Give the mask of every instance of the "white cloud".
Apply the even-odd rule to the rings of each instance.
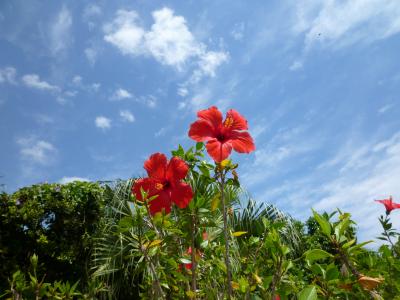
[[[106,33],[104,39],[118,48],[123,54],[130,55],[140,55],[151,56],[162,64],[172,66],[181,71],[187,65],[194,60],[197,64],[202,75],[214,76],[216,68],[228,59],[228,53],[224,52],[208,51],[206,45],[196,40],[187,25],[184,17],[175,15],[173,10],[167,8],[163,8],[152,12],[154,21],[149,32],[139,25],[139,16],[135,11],[119,10],[115,19],[104,27]]]
[[[285,157],[285,151],[275,151],[270,155],[278,157],[276,167],[269,171],[276,172],[267,180],[263,180],[263,191],[255,198],[266,201],[274,201],[279,206],[285,209],[296,217],[303,219],[311,215],[311,206],[320,211],[332,211],[339,207],[342,211],[351,213],[358,226],[358,235],[361,240],[373,239],[378,236],[381,230],[378,219],[379,215],[384,214],[384,208],[372,200],[393,196],[395,201],[400,203],[400,196],[398,180],[400,176],[400,131],[385,139],[377,139],[369,136],[367,141],[361,142],[350,135],[347,142],[342,145],[334,156],[314,168],[307,163],[304,167],[308,168],[307,173],[299,177],[297,173],[294,177],[285,173],[287,162],[283,158],[279,163],[279,158]],[[289,161],[290,170],[294,168],[295,164],[301,164],[300,158]],[[400,219],[394,216],[392,220],[395,227],[400,227]],[[258,157],[261,163],[263,159],[267,161],[275,160],[267,155]],[[252,165],[246,173],[254,173],[255,166]],[[283,174],[285,180],[278,181]],[[397,216],[399,212],[394,210],[393,214]],[[319,145],[313,147],[315,151]],[[303,154],[302,159],[306,159]]]
[[[374,199],[387,198],[390,194],[394,196],[396,202],[399,202],[400,198],[398,179],[400,176],[400,132],[388,139],[374,143],[368,143],[360,147],[362,148],[349,149],[346,158],[340,161],[341,171],[337,178],[325,184],[323,190],[326,194],[315,206],[316,209],[323,210],[331,210],[338,207],[346,211],[351,211],[358,223],[364,238],[372,238],[378,235],[380,231],[379,224],[377,219],[379,215],[384,213],[384,209],[373,202]],[[400,219],[396,218],[392,218],[396,227],[400,226]]]
[[[57,102],[62,105],[65,105],[68,101],[67,99],[61,96],[57,96],[56,99]]]
[[[94,83],[91,85],[91,89],[96,92],[100,89],[101,85],[100,83]]]
[[[0,83],[4,83],[3,82],[7,83],[16,84],[15,78],[16,76],[16,69],[13,67],[6,67],[4,68],[0,68]]]
[[[228,61],[229,57],[228,53],[222,52],[209,51],[204,53],[200,56],[199,66],[201,71],[206,75],[213,77],[215,76],[215,72],[218,67],[223,63]]]
[[[86,57],[91,65],[94,65],[96,62],[98,53],[97,52],[94,48],[86,48],[84,51]]]
[[[110,99],[113,100],[118,100],[129,99],[133,97],[133,95],[125,89],[120,88],[118,89],[117,89],[111,97]]]
[[[57,16],[55,20],[50,26],[50,42],[49,44],[51,53],[55,56],[59,55],[67,49],[72,40],[71,36],[70,31],[72,24],[72,17],[70,12],[64,5],[61,10]]]
[[[78,85],[80,85],[82,82],[82,77],[78,75],[75,75],[72,80],[73,84]]]
[[[134,122],[135,120],[135,118],[133,114],[128,110],[121,110],[120,113],[120,117],[121,117],[123,121],[128,122]]]
[[[182,101],[178,103],[178,108],[179,110],[183,110],[187,105],[186,102]]]
[[[79,92],[75,90],[73,91],[66,91],[64,92],[65,96],[70,97],[75,97],[78,93]]]
[[[180,68],[185,64],[190,57],[196,56],[201,49],[202,45],[198,44],[194,37],[187,27],[185,18],[181,16],[176,16],[172,10],[168,8],[163,8],[152,13],[154,21],[150,31],[146,33],[146,44],[149,51],[160,63],[173,66]]]
[[[170,128],[164,127],[160,128],[154,135],[156,137],[164,136],[168,130]]]
[[[297,19],[294,26],[294,31],[298,33],[304,33],[306,49],[318,43],[324,44],[330,47],[340,47],[353,44],[359,42],[372,42],[381,39],[383,39],[400,32],[400,2],[396,0],[366,0],[322,1],[318,0],[308,1],[304,0],[298,2],[296,11]]]
[[[37,138],[32,136],[32,137],[23,138],[17,139],[17,143],[20,147],[20,153],[22,158],[27,161],[31,163],[36,163],[44,165],[51,163],[54,159],[54,155],[57,151],[55,147],[50,143],[46,141],[37,139]]]
[[[393,106],[392,104],[388,104],[383,106],[378,110],[379,115],[380,114],[383,114],[387,111],[393,107]]]
[[[233,38],[237,41],[241,41],[242,40],[244,36],[245,24],[243,22],[235,24],[233,29],[230,33]]]
[[[183,97],[187,96],[189,92],[187,88],[183,87],[179,87],[177,92],[179,96]]]
[[[52,85],[45,81],[40,80],[40,79],[39,75],[35,74],[27,74],[22,77],[22,80],[25,85],[29,87],[41,90],[55,91],[59,91],[60,90],[58,86]]]
[[[135,99],[136,101],[145,105],[149,107],[149,108],[153,108],[157,107],[157,98],[155,96],[151,95],[146,95],[148,96],[142,96],[138,97]]]
[[[104,40],[112,44],[118,48],[123,54],[139,55],[143,52],[142,48],[145,31],[141,27],[136,24],[138,17],[137,13],[135,11],[119,10],[117,12],[117,16],[112,23],[106,25],[104,29],[105,29],[106,35],[104,36]]]
[[[96,116],[95,123],[96,127],[103,129],[107,129],[111,128],[111,120],[109,118],[102,116],[98,116],[97,118]]]
[[[46,125],[54,123],[54,118],[51,117],[47,115],[41,114],[35,114],[34,117],[35,121],[41,125]]]
[[[102,11],[101,7],[95,4],[90,4],[85,7],[83,14],[84,19],[88,19],[94,17],[96,17],[102,15]]]
[[[89,182],[90,180],[90,179],[82,177],[79,177],[74,176],[70,177],[62,177],[59,181],[59,183],[64,184],[70,183],[76,181]]]
[[[298,60],[296,60],[296,62],[295,60],[289,68],[289,70],[294,71],[298,70],[303,68],[303,62]]]

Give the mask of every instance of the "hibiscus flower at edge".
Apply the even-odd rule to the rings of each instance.
[[[392,210],[400,208],[400,204],[396,203],[393,202],[392,197],[391,195],[388,199],[379,200],[375,200],[375,201],[384,205],[386,209],[387,214],[391,214],[390,213]]]
[[[248,130],[247,120],[236,111],[231,108],[227,113],[224,122],[222,114],[217,107],[213,106],[207,109],[198,111],[198,120],[191,124],[188,136],[198,142],[206,142],[206,147],[208,154],[212,157],[215,162],[220,162],[228,158],[232,150],[233,149],[240,153],[249,153],[255,150],[255,146],[252,138],[246,130]]]
[[[136,180],[132,188],[133,193],[139,201],[143,201],[141,190],[142,189],[147,193],[147,197],[150,198],[156,195],[156,198],[150,201],[149,204],[150,213],[153,215],[158,212],[166,211],[164,213],[170,213],[172,204],[173,202],[180,208],[185,208],[189,204],[193,197],[193,192],[189,184],[181,181],[186,177],[189,168],[183,160],[177,157],[171,158],[169,162],[164,154],[160,153],[153,153],[146,162],[145,160],[144,167],[147,172],[148,177]]]

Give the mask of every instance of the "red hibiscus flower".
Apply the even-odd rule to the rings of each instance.
[[[236,111],[232,109],[227,112],[225,120],[223,121],[222,114],[215,105],[205,110],[198,111],[197,115],[199,119],[190,125],[189,137],[198,142],[206,142],[206,148],[209,155],[213,158],[215,162],[220,162],[228,158],[233,148],[236,151],[240,153],[249,153],[255,150],[255,146],[252,138],[246,130],[248,130],[247,121]]]
[[[142,197],[141,190],[142,188],[147,194],[148,198],[158,195],[157,197],[149,202],[149,208],[152,215],[165,209],[165,213],[170,213],[172,203],[174,203],[180,208],[185,208],[189,204],[193,197],[193,193],[191,187],[182,181],[186,176],[188,172],[188,167],[186,163],[178,157],[173,157],[168,163],[166,156],[161,153],[155,153],[150,156],[148,160],[145,160],[144,167],[148,174],[147,178],[137,180],[131,190],[139,201],[145,201]]]
[[[392,200],[392,196],[391,195],[388,199],[378,200],[374,200],[377,202],[381,203],[385,206],[387,215],[388,213],[389,215],[391,211],[395,209],[400,208],[400,204],[396,203],[395,204]]]

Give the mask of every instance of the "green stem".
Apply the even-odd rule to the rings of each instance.
[[[147,253],[147,249],[146,249],[142,246],[141,231],[142,219],[140,214],[140,210],[135,200],[135,202],[137,218],[137,220],[140,225],[139,226],[139,235],[138,233],[139,246],[144,256],[145,261],[147,262],[150,268],[150,270],[154,277],[154,284],[157,290],[157,296],[161,297],[161,299],[165,299],[165,296],[163,291],[156,271],[153,264],[152,260],[148,257]],[[150,221],[154,230],[155,230],[156,234],[159,235],[151,216],[148,205],[147,201],[146,199],[145,204],[146,210]]]
[[[191,289],[195,294],[197,289],[196,284],[196,266],[197,268],[196,257],[195,239],[196,231],[196,216],[194,210],[192,213],[192,223],[191,242],[191,260],[192,264],[191,269],[192,275],[191,285]],[[193,298],[196,299],[196,297]]]
[[[232,279],[231,268],[229,254],[229,241],[228,228],[227,211],[226,207],[224,191],[225,185],[225,177],[221,170],[220,177],[220,183],[221,199],[223,211],[224,236],[225,240],[225,262],[227,274],[227,299],[231,299],[233,292],[231,283]]]

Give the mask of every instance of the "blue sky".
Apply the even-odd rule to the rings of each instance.
[[[380,231],[377,219],[384,209],[372,200],[392,195],[400,203],[400,2],[396,0],[306,1],[218,1],[141,1],[1,1],[0,6],[0,169],[1,180],[9,193],[23,186],[41,182],[67,182],[75,178],[94,180],[109,180],[143,174],[143,160],[156,151],[167,153],[179,144],[187,147],[193,144],[186,135],[197,110],[216,105],[223,111],[233,107],[248,119],[251,132],[255,139],[257,150],[250,155],[232,156],[240,165],[239,174],[243,184],[258,201],[272,203],[296,217],[303,220],[311,214],[311,206],[318,210],[332,210],[337,207],[350,212],[359,223],[360,239],[374,238]],[[393,217],[396,226],[400,226],[400,212],[394,211]]]

